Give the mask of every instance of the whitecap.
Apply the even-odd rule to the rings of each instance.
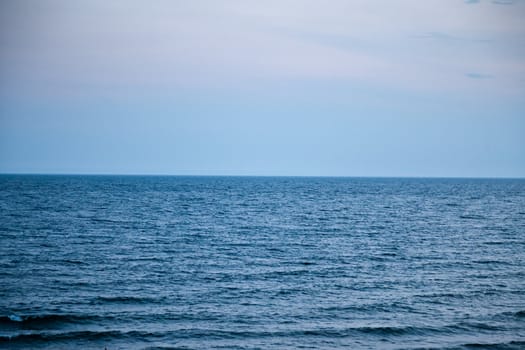
[[[12,314],[14,315],[9,315],[8,318],[12,321],[19,322],[23,322],[23,318],[20,316],[16,315]]]

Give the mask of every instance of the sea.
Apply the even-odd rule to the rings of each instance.
[[[267,177],[0,175],[0,349],[437,349],[525,349],[525,179]]]

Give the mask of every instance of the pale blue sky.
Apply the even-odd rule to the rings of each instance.
[[[223,1],[132,1],[4,0],[0,2],[0,172],[61,173],[277,175],[525,177],[525,1],[484,0],[326,1],[315,0]]]

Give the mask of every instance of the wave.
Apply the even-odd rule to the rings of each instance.
[[[462,299],[467,298],[472,295],[470,295],[465,293],[460,293],[440,292],[436,292],[438,293],[433,293],[417,294],[413,296],[417,298],[430,299],[446,299],[453,298]]]
[[[501,343],[467,343],[462,345],[463,348],[468,349],[476,349],[505,350],[516,350],[525,348],[525,341],[520,340],[518,341],[512,341]]]
[[[440,331],[436,328],[428,327],[416,327],[412,326],[396,327],[389,326],[377,327],[368,326],[366,327],[360,327],[355,329],[361,333],[371,334],[384,336],[395,335],[395,336],[400,335],[409,335],[407,334],[413,335],[434,333]]]
[[[99,296],[91,301],[91,304],[108,303],[123,303],[138,304],[153,303],[157,303],[163,300],[163,298],[140,297],[130,296]]]
[[[107,317],[103,317],[95,315],[83,315],[61,314],[53,314],[31,315],[20,315],[13,314],[6,316],[0,316],[0,324],[9,325],[37,326],[41,327],[46,325],[51,326],[55,325],[59,323],[84,323],[102,320],[103,319],[107,319]]]
[[[514,313],[515,318],[516,317],[521,317],[519,318],[525,317],[525,310],[521,310],[519,311]]]
[[[191,339],[200,338],[233,339],[252,338],[283,337],[317,337],[344,338],[358,335],[359,334],[370,334],[383,337],[408,335],[418,334],[422,335],[438,331],[437,329],[415,327],[365,326],[363,327],[354,327],[342,329],[323,329],[268,331],[229,331],[213,329],[180,329],[176,331],[164,332],[147,332],[134,330],[125,332],[117,330],[98,331],[40,332],[21,333],[9,336],[5,335],[0,335],[0,342],[21,342],[79,340],[91,340],[133,338],[140,339],[157,339],[174,335],[175,333],[178,337]]]
[[[490,245],[501,245],[508,244],[508,242],[506,241],[485,241],[487,242],[483,242],[483,244]]]
[[[489,324],[481,322],[461,322],[454,327],[468,329],[473,329],[479,331],[502,331],[506,329],[504,327],[493,324]]]
[[[142,324],[149,324],[159,322],[188,321],[219,321],[221,316],[210,312],[204,312],[167,312],[163,313],[149,312],[128,312],[96,314],[51,314],[27,315],[11,314],[7,316],[0,316],[0,329],[4,328],[12,330],[59,330],[66,326],[75,325],[80,325],[84,327],[95,325],[108,324],[114,324],[117,322],[139,322]]]
[[[495,343],[466,343],[458,345],[453,346],[437,347],[424,347],[410,348],[413,350],[465,350],[476,349],[499,350],[521,350],[525,348],[525,341],[521,340],[516,340],[512,341]]]
[[[4,343],[44,341],[47,342],[52,341],[79,340],[79,339],[92,341],[97,340],[108,340],[118,338],[134,338],[138,339],[151,338],[157,338],[165,335],[162,333],[155,333],[139,331],[134,331],[124,332],[111,330],[109,331],[83,331],[61,332],[50,332],[28,333],[23,333],[10,336],[4,335],[0,335],[0,343],[4,342]]]
[[[395,301],[390,302],[382,302],[365,304],[355,305],[336,305],[319,307],[317,310],[320,314],[331,313],[331,317],[337,317],[337,315],[344,315],[348,313],[359,313],[382,312],[399,312],[397,311],[416,313],[420,313],[423,312],[411,306],[406,303]]]
[[[144,348],[141,350],[189,350],[190,348],[183,346],[177,347],[179,346],[152,346]],[[238,348],[236,347],[232,347],[233,349]]]
[[[85,262],[77,260],[69,259],[64,259],[63,262],[69,264],[77,265],[81,264],[85,264]]]
[[[503,312],[495,315],[493,315],[497,317],[499,316],[517,318],[525,318],[525,310],[520,310],[520,311],[513,312],[515,311],[509,311]]]
[[[476,260],[472,261],[472,263],[479,264],[483,264],[500,265],[513,265],[513,264],[507,261],[496,260],[486,259],[479,259],[481,260]]]
[[[315,337],[341,338],[352,337],[361,334],[370,334],[384,337],[391,336],[396,336],[420,334],[428,334],[442,331],[438,328],[426,327],[402,326],[359,326],[340,329],[334,329],[328,328],[322,329],[318,329],[270,331],[233,331],[211,330],[191,329],[183,331],[192,337],[213,336],[220,336],[228,338],[251,337],[255,338],[272,337],[302,337],[306,336]]]
[[[460,215],[459,218],[462,219],[477,220],[481,220],[486,219],[486,217],[482,215],[470,214],[466,214],[464,215]]]
[[[94,341],[127,340],[131,341],[140,339],[148,341],[169,340],[174,338],[181,339],[206,339],[210,340],[229,339],[270,338],[276,337],[289,338],[310,338],[351,339],[360,335],[365,335],[380,338],[400,339],[407,336],[427,337],[439,334],[454,334],[458,337],[470,328],[458,324],[441,327],[417,326],[364,326],[335,329],[330,328],[322,329],[285,330],[269,331],[250,331],[191,328],[157,332],[151,332],[134,330],[126,331],[115,330],[95,331],[86,330],[82,331],[56,332],[46,331],[21,333],[9,336],[0,334],[0,343],[24,343],[66,341]],[[476,348],[499,349],[516,349],[525,347],[525,340],[515,340],[505,343],[496,343],[492,344],[482,343],[467,343],[454,347],[439,347],[434,349],[467,349]],[[494,331],[494,326],[486,328]]]

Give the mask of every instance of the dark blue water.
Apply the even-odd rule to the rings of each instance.
[[[17,176],[0,176],[0,347],[12,349],[327,349],[525,349],[525,180],[312,178]]]

